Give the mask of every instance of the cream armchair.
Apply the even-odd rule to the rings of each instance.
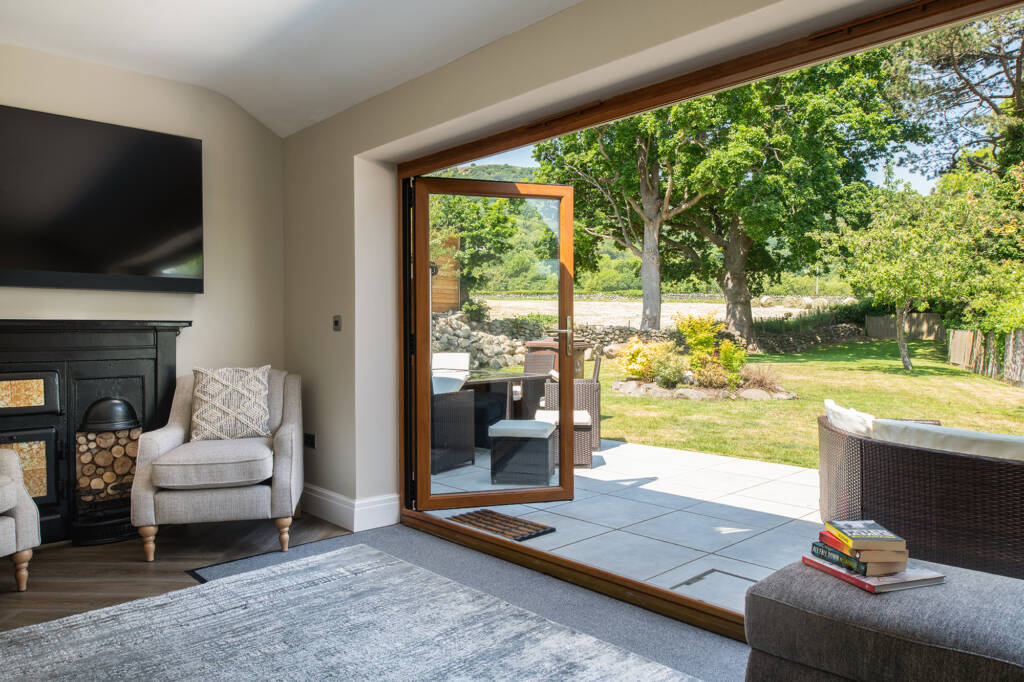
[[[159,525],[258,519],[273,519],[277,527],[282,551],[287,551],[290,525],[303,488],[303,439],[300,376],[271,369],[269,380],[270,438],[249,438],[190,442],[193,379],[191,375],[178,377],[168,425],[141,436],[132,491],[131,519],[142,537],[146,561],[154,561],[156,536]]]
[[[33,554],[33,549],[40,544],[39,511],[24,483],[19,456],[15,451],[8,449],[0,449],[0,558],[9,554],[14,565],[17,590],[21,592],[27,590],[28,566]]]

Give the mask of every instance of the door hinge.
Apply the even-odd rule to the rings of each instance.
[[[408,341],[408,352],[410,355],[414,355],[416,351],[416,334],[410,334]]]

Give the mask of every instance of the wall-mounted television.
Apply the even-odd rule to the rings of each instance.
[[[0,105],[0,286],[22,286],[201,293],[203,288],[202,140]]]

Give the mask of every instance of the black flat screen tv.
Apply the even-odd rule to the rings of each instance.
[[[203,286],[202,140],[0,105],[0,286],[22,286],[202,293]]]

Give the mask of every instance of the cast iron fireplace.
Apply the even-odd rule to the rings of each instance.
[[[0,320],[0,446],[18,451],[27,487],[40,509],[43,543],[70,539],[76,544],[94,544],[122,539],[135,534],[129,520],[131,486],[140,433],[165,425],[174,391],[176,337],[190,322],[148,321],[35,320]]]

